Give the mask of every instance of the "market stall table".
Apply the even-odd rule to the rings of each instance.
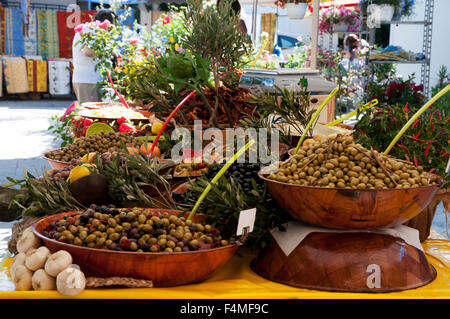
[[[395,299],[421,299],[450,298],[450,241],[433,231],[430,237],[422,244],[429,262],[433,265],[437,272],[437,278],[429,284],[420,288],[394,293],[342,293],[318,291],[296,288],[269,281],[255,274],[250,268],[250,262],[256,255],[247,248],[240,248],[236,254],[221,270],[208,280],[202,283],[169,288],[160,288],[88,289],[74,298],[85,299],[186,299],[187,295],[191,299],[290,299],[294,298],[303,299],[375,299],[379,298],[384,299],[388,298]],[[55,291],[14,291],[14,286],[7,276],[8,268],[12,260],[8,257],[0,273],[0,298],[26,299],[68,298]]]

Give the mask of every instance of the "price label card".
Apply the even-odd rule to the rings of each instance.
[[[237,231],[236,235],[239,236],[243,235],[245,233],[244,229],[247,228],[247,233],[249,233],[253,231],[256,215],[256,208],[252,208],[254,209],[250,209],[242,211],[241,212],[239,218],[238,224]]]

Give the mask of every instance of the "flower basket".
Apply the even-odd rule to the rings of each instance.
[[[305,15],[307,8],[307,3],[286,3],[286,7],[288,16],[290,19],[303,19]]]
[[[348,25],[344,22],[340,22],[340,23],[333,25],[333,31],[336,32],[346,32],[348,28]]]
[[[391,5],[381,5],[380,17],[381,21],[391,21],[393,17],[395,9],[395,6]]]

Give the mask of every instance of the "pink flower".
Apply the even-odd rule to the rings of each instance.
[[[99,20],[95,20],[95,21],[89,23],[89,27],[94,28],[96,28],[100,26],[101,22]]]
[[[60,121],[64,121],[68,115],[69,115],[75,110],[77,101],[74,101],[67,109],[63,115],[60,119]]]
[[[85,26],[84,24],[80,24],[74,28],[75,33],[83,33],[84,31]]]
[[[103,21],[103,22],[99,24],[99,27],[105,30],[109,28],[111,26],[111,22],[108,20],[107,20]]]

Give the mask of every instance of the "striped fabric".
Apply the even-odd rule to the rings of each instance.
[[[38,54],[37,27],[37,14],[36,10],[32,9],[30,9],[28,24],[26,29],[25,44],[25,55],[36,55]]]
[[[27,66],[28,84],[30,92],[47,92],[48,88],[47,82],[48,76],[47,61],[40,59],[27,59]]]
[[[23,31],[23,15],[20,8],[5,8],[5,30],[6,34],[5,45],[5,54],[8,55],[20,56],[25,54],[25,41]]]
[[[37,10],[38,32],[38,55],[43,56],[50,58],[59,58],[59,42],[57,20],[57,12],[53,10]]]

